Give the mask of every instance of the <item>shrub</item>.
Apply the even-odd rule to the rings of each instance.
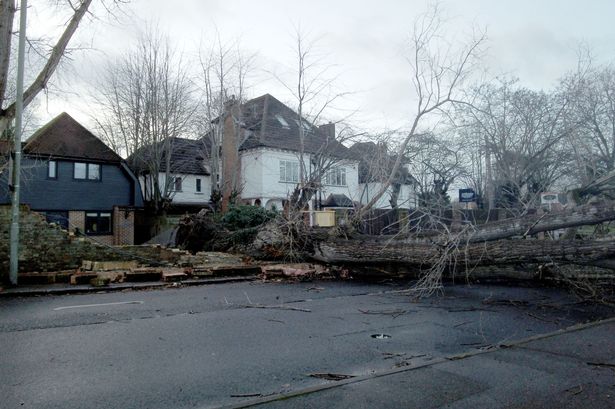
[[[222,223],[230,230],[237,230],[259,226],[276,217],[277,213],[274,211],[267,210],[259,206],[241,205],[234,206],[231,206],[229,210],[222,218]]]

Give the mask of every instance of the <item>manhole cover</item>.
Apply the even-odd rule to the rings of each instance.
[[[372,338],[379,339],[386,339],[391,338],[391,335],[380,333],[382,334],[375,334],[371,335]]]

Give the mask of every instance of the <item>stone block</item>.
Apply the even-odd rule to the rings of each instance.
[[[79,273],[71,275],[70,280],[70,284],[73,285],[84,284],[88,284],[92,279],[97,278],[97,274],[95,273]]]
[[[161,270],[157,268],[135,268],[125,274],[125,281],[133,282],[154,281],[160,281],[162,274]]]
[[[174,270],[169,271],[163,270],[162,275],[163,281],[167,282],[171,282],[180,281],[186,279],[188,276],[184,273],[180,271],[172,271]]]
[[[252,265],[229,265],[225,266],[216,266],[211,268],[211,271],[214,276],[240,276],[257,275],[261,273],[261,267]]]
[[[134,260],[129,261],[93,261],[91,271],[101,271],[122,270],[127,270],[136,269],[138,266],[138,262]]]
[[[97,278],[92,278],[90,281],[90,285],[94,286],[95,287],[101,287],[108,286],[110,282],[110,279],[106,277],[95,277]]]

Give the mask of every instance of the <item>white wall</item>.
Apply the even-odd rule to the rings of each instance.
[[[262,148],[253,150],[241,152],[242,185],[243,183],[242,198],[254,200],[258,198],[265,207],[270,200],[275,200],[276,207],[280,208],[281,200],[288,198],[296,186],[295,182],[284,182],[280,180],[280,160],[299,162],[298,156],[295,152]],[[344,194],[353,200],[359,201],[358,174],[358,162],[346,161],[335,165],[346,169],[346,180],[347,186],[323,186],[323,201],[332,193]],[[306,169],[310,170],[310,154],[305,154],[304,159]]]
[[[416,208],[417,198],[415,190],[412,185],[402,185],[397,203],[399,208]],[[361,203],[366,204],[376,195],[383,185],[378,182],[374,183],[368,183],[360,184],[361,193],[360,198]],[[391,208],[389,201],[391,196],[392,187],[389,186],[385,194],[382,195],[375,204],[374,208],[389,209]]]
[[[173,189],[173,181],[175,177],[182,177],[182,191],[175,192],[171,190],[171,198],[173,203],[186,204],[204,204],[209,202],[211,194],[211,177],[205,175],[171,174],[171,189]],[[149,200],[150,196],[151,188],[148,183],[147,189],[148,197],[145,197],[145,177],[139,177],[139,181],[141,184],[145,200]],[[158,178],[160,186],[163,190],[165,184],[166,174],[161,171]],[[196,179],[201,179],[201,192],[196,192]]]

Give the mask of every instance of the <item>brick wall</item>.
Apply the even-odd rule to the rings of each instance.
[[[121,207],[117,206],[113,208],[112,219],[112,223],[113,235],[96,235],[90,236],[93,241],[107,245],[130,245],[134,244],[134,209]],[[69,211],[69,225],[72,232],[77,227],[82,234],[85,232],[85,211]]]
[[[69,228],[72,230],[78,228],[81,233],[85,233],[85,212],[83,211],[69,211]]]
[[[20,213],[20,236],[19,267],[21,272],[48,271],[54,271],[78,268],[83,260],[131,260],[135,256],[121,251],[93,243],[86,238],[73,236],[57,225],[49,225],[43,216],[35,212],[30,211],[28,207],[22,205]],[[11,220],[11,206],[0,206],[0,278],[6,280],[9,268],[9,235]],[[114,236],[108,236],[112,240]]]
[[[134,232],[135,214],[133,209],[119,207],[115,206],[113,212],[113,217],[114,245],[130,245],[134,244]]]

